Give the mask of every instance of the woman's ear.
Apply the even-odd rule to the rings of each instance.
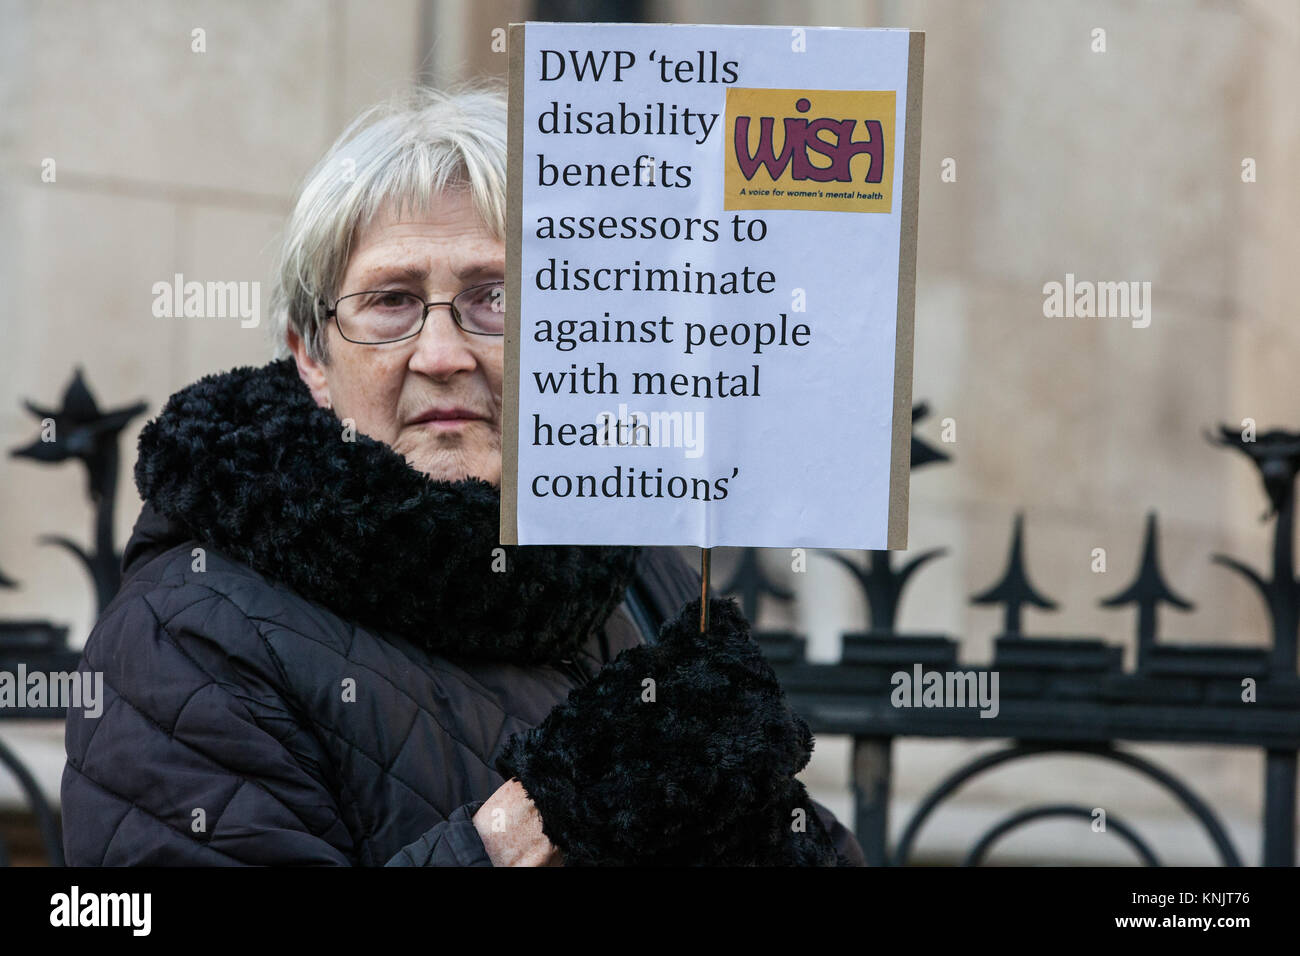
[[[294,357],[300,378],[308,388],[317,405],[324,408],[332,408],[332,403],[329,393],[325,366],[311,357],[304,341],[295,330],[290,329],[287,334],[287,342]]]

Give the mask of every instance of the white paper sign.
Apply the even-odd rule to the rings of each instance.
[[[761,27],[533,23],[511,27],[510,174],[502,539],[504,543],[862,548],[906,548],[912,325],[922,34],[907,31]]]

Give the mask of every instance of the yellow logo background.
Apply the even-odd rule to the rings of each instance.
[[[892,209],[896,91],[846,91],[727,88],[724,151],[724,209],[787,209],[887,213]],[[791,130],[798,138],[775,179],[770,172],[786,151],[786,119],[797,121]],[[875,159],[863,143],[882,150],[880,182],[866,182]],[[824,177],[847,169],[850,182],[795,177],[801,171]],[[737,142],[737,120],[749,117],[747,141]],[[764,136],[761,118],[772,117],[770,135]],[[878,128],[868,122],[878,122],[879,148],[871,134]],[[807,100],[805,112],[796,107],[800,100]],[[806,145],[815,138],[820,150]],[[808,127],[823,119],[817,130]]]

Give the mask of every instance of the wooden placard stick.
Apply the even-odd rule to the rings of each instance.
[[[711,548],[701,548],[701,577],[702,581],[701,598],[700,634],[708,634],[709,612],[708,598]]]

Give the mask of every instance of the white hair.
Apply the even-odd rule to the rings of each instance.
[[[338,294],[356,232],[391,202],[400,210],[423,210],[445,189],[468,188],[476,212],[493,236],[502,241],[505,231],[506,175],[506,96],[501,85],[478,83],[444,91],[422,87],[365,111],[350,124],[306,178],[286,228],[272,300],[276,356],[289,356],[287,336],[291,329],[302,338],[312,359],[327,363],[325,314]]]

